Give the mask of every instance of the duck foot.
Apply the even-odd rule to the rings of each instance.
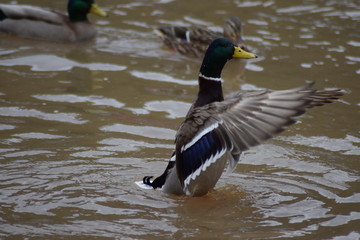
[[[153,187],[153,189],[160,188],[164,185],[166,179],[166,175],[162,175],[156,178],[152,181],[150,180],[154,177],[152,176],[145,176],[143,179],[143,183],[146,185]]]

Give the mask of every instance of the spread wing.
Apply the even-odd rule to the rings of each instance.
[[[284,127],[295,122],[294,117],[304,113],[306,108],[324,104],[335,99],[334,95],[339,94],[338,90],[332,91],[327,94],[322,91],[310,90],[311,84],[305,86],[288,90],[276,91],[265,90],[252,93],[238,93],[234,94],[222,102],[215,102],[202,107],[194,108],[180,127],[176,137],[176,165],[180,181],[184,188],[191,180],[195,180],[200,173],[206,170],[208,166],[217,161],[227,151],[230,153],[228,158],[231,167],[234,167],[239,159],[241,152],[259,144],[265,140],[282,131]]]

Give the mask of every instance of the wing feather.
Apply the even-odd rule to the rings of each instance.
[[[341,94],[337,89],[331,92],[311,90],[312,82],[310,84],[296,88],[286,90],[276,91],[265,90],[249,93],[235,93],[221,102],[214,102],[204,106],[193,108],[180,127],[175,141],[176,145],[176,165],[179,178],[184,188],[184,180],[188,184],[199,176],[206,168],[220,159],[223,155],[225,150],[229,152],[228,158],[231,168],[234,168],[240,157],[241,152],[259,144],[280,132],[287,126],[296,122],[294,117],[304,113],[307,108],[326,103],[335,99]]]

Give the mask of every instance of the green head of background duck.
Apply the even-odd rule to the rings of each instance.
[[[87,17],[88,13],[91,13],[100,16],[104,17],[107,16],[107,13],[100,9],[98,5],[96,4],[94,0],[69,0],[67,8],[68,12],[69,18],[71,22],[88,21]]]

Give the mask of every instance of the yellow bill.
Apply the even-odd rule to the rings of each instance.
[[[257,56],[255,54],[248,52],[244,50],[239,47],[234,47],[234,52],[232,56],[233,58],[248,59],[257,58]]]
[[[96,15],[104,17],[108,16],[106,12],[101,9],[97,4],[93,3],[91,6],[90,11],[90,13],[96,14]]]

